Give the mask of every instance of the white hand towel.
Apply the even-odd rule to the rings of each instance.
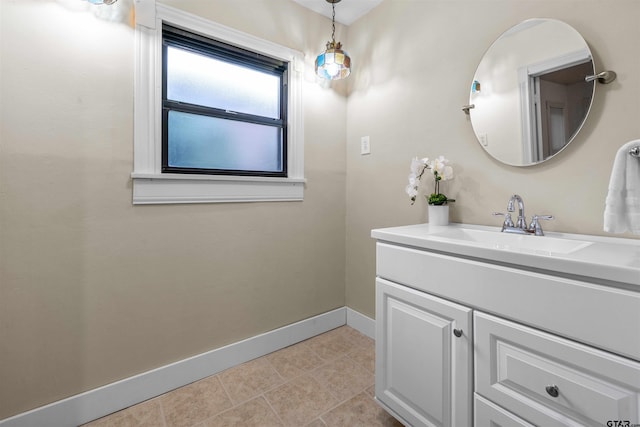
[[[604,219],[604,232],[623,233],[629,231],[636,234],[640,234],[640,158],[632,156],[629,153],[632,148],[640,145],[640,139],[625,143],[618,151],[615,157],[605,204]]]

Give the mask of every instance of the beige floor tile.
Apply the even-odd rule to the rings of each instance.
[[[303,342],[303,344],[307,345],[323,359],[327,361],[333,360],[344,355],[358,347],[359,344],[351,340],[350,332],[346,330],[346,327],[341,327],[317,336]]]
[[[338,400],[317,381],[309,375],[302,375],[286,383],[271,391],[265,393],[265,397],[282,420],[289,426],[299,427],[315,420],[318,416],[338,403]]]
[[[375,396],[375,384],[366,389],[366,393],[372,398],[376,397]]]
[[[327,363],[310,374],[316,379],[341,401],[348,399],[363,391],[374,383],[374,374],[359,365],[348,357],[346,356]]]
[[[205,379],[85,425],[91,427],[188,427],[249,426],[272,427],[285,425],[298,427],[357,426],[401,426],[373,400],[374,390],[375,349],[374,340],[345,325],[321,335]]]
[[[164,412],[167,427],[190,427],[195,424],[205,420],[231,407],[232,403],[223,388],[218,377],[219,376],[212,376],[168,393],[160,397],[160,402]]]
[[[325,363],[309,346],[302,344],[297,344],[272,353],[266,357],[280,375],[286,379],[290,379],[316,368]]]
[[[280,427],[284,425],[267,402],[264,397],[260,396],[222,413],[204,422],[203,427]]]
[[[283,379],[265,357],[262,357],[229,369],[219,374],[220,379],[232,400],[236,404],[246,401],[278,385],[283,383]]]
[[[165,425],[159,401],[155,399],[131,407],[94,421],[83,426],[85,427],[160,427]]]
[[[338,329],[341,331],[353,345],[358,346],[365,346],[370,345],[375,343],[375,340],[363,334],[355,329],[348,326],[345,326]]]
[[[321,416],[327,427],[400,427],[403,425],[385,411],[365,392],[363,392]]]
[[[370,343],[360,346],[349,353],[348,356],[353,360],[360,366],[363,367],[370,372],[373,373],[375,372],[375,345],[372,341]]]

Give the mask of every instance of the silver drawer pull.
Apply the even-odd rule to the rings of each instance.
[[[551,396],[555,398],[556,397],[558,397],[559,393],[558,387],[555,385],[549,385],[551,386],[546,386],[545,391]]]
[[[463,334],[463,330],[461,329],[454,329],[453,332],[456,337],[461,337]]]

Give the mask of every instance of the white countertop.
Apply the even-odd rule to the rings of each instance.
[[[640,240],[610,237],[548,232],[543,236],[524,236],[528,239],[544,239],[548,237],[591,242],[587,247],[568,253],[557,253],[550,251],[521,250],[512,248],[505,248],[498,245],[491,247],[462,240],[440,238],[444,230],[451,230],[451,228],[480,230],[501,233],[500,228],[485,226],[454,223],[444,227],[436,227],[422,224],[376,229],[372,230],[371,236],[377,240],[463,256],[483,259],[493,262],[503,263],[567,274],[638,286],[640,291]]]

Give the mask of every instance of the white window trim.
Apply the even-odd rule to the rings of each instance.
[[[302,53],[273,43],[162,4],[155,4],[155,0],[136,0],[136,45],[134,123],[134,169],[131,175],[133,182],[133,204],[243,202],[274,201],[302,201],[304,192],[304,140],[302,102],[303,65],[304,57]],[[290,63],[289,76],[287,163],[288,178],[176,174],[161,173],[162,145],[161,141],[162,57],[162,26],[163,22],[276,58]]]

